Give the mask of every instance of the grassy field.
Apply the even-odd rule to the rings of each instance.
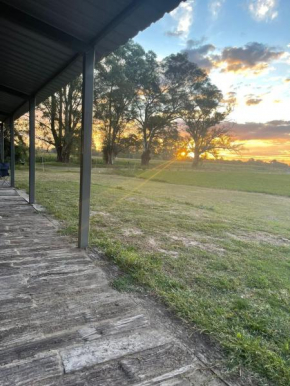
[[[197,172],[185,169],[177,170],[174,165],[168,170],[157,164],[157,168],[145,172],[139,170],[94,168],[92,176],[91,225],[91,243],[106,252],[107,256],[122,268],[124,275],[113,283],[118,289],[128,290],[136,284],[141,284],[160,297],[179,317],[209,334],[224,347],[228,355],[229,366],[238,367],[242,365],[261,375],[261,385],[269,384],[265,379],[277,386],[290,386],[290,235],[290,175],[279,172],[256,171],[245,168],[234,170],[205,168]],[[46,167],[44,173],[40,166],[37,171],[37,201],[63,222],[65,233],[75,235],[77,230],[79,179],[78,168]],[[28,174],[26,170],[17,171],[17,187],[27,188]],[[262,194],[253,192],[267,192]]]
[[[205,169],[204,171],[190,170],[169,170],[158,167],[158,168],[144,172],[127,170],[118,171],[120,175],[137,177],[172,184],[196,186],[219,189],[236,190],[248,192],[266,193],[269,194],[290,196],[290,174],[266,173],[258,173],[247,171],[235,172],[237,171],[213,171]]]

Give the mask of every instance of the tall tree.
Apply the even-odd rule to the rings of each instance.
[[[14,121],[14,136],[15,158],[15,163],[23,163],[27,160],[28,156],[28,148],[25,139],[28,135],[28,121],[22,118]],[[10,153],[10,146],[11,142],[10,133],[10,128],[7,123],[4,127],[4,153],[5,159],[10,159],[11,154]]]
[[[195,64],[189,62],[184,54],[171,55],[159,63],[154,52],[150,51],[144,55],[139,68],[139,74],[137,86],[138,91],[132,105],[133,109],[133,114],[137,127],[143,138],[143,152],[141,158],[141,165],[148,165],[151,155],[153,143],[157,140],[164,140],[168,137],[174,137],[175,133],[176,120],[180,115],[184,99],[198,84],[205,75]]]
[[[201,155],[210,154],[216,158],[221,150],[238,151],[239,146],[235,145],[228,125],[222,123],[232,110],[232,105],[224,100],[221,91],[211,83],[207,76],[200,87],[196,95],[189,95],[183,107],[181,116],[186,126],[186,130],[189,134],[191,138],[190,145],[190,149],[194,154],[192,166],[196,167],[200,164]]]
[[[178,116],[182,119],[186,126],[186,130],[191,138],[190,144],[191,148],[190,150],[194,153],[193,166],[198,166],[201,156],[208,152],[216,157],[220,149],[237,150],[237,146],[233,145],[233,141],[228,126],[224,125],[220,125],[232,110],[233,102],[224,101],[221,91],[215,86],[211,82],[206,72],[198,67],[196,64],[190,62],[186,54],[178,54],[170,56],[164,60],[164,77],[169,85],[169,89],[173,100],[178,99],[176,105],[178,108]]]
[[[169,111],[166,102],[166,89],[162,87],[161,68],[160,64],[157,60],[156,54],[152,51],[143,54],[142,60],[139,62],[138,77],[136,80],[136,86],[137,92],[132,104],[132,116],[138,130],[142,138],[143,151],[141,157],[141,165],[145,166],[149,164],[153,145],[158,139],[161,140],[165,137],[167,132],[171,130],[171,125],[174,116],[173,111]]]
[[[153,155],[162,159],[172,159],[175,155],[179,147],[180,143],[180,136],[177,125],[174,121],[170,127],[166,127],[164,131],[162,136],[156,136],[152,143],[151,148],[151,152]]]
[[[42,119],[39,123],[41,131],[40,139],[49,144],[55,147],[57,155],[57,161],[59,162],[68,163],[74,147],[78,147],[78,143],[80,139],[81,105],[82,101],[81,93],[82,85],[82,79],[79,77],[62,88],[57,92],[42,103],[39,107],[42,113]]]
[[[143,152],[141,158],[141,165],[148,165],[151,158],[151,147],[154,139],[156,136],[158,130],[160,135],[162,130],[164,130],[165,123],[162,114],[162,94],[159,73],[159,65],[155,52],[149,51],[143,55],[139,68],[138,78],[135,86],[138,91],[135,95],[131,108],[133,118],[137,128],[142,137],[143,147]]]
[[[141,46],[131,41],[119,48],[96,65],[95,84],[95,117],[99,122],[99,126],[104,133],[103,153],[106,164],[113,164],[115,158],[119,151],[123,150],[126,143],[130,144],[130,141],[124,140],[124,132],[127,128],[132,116],[130,107],[133,99],[136,93],[136,81],[139,65],[140,58],[144,55],[144,51]]]

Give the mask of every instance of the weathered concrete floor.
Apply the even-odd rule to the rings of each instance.
[[[68,239],[60,236],[52,222],[33,208],[13,189],[0,189],[0,385],[69,385],[80,386],[165,385],[223,386],[224,384],[202,365],[192,353],[168,331],[156,327],[149,314],[128,295],[121,294],[111,288],[103,271],[83,252],[71,245]]]

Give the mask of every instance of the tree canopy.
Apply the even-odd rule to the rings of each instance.
[[[197,166],[202,156],[209,153],[216,157],[221,149],[235,150],[228,126],[223,123],[232,109],[232,105],[225,101],[221,92],[211,81],[207,73],[189,60],[185,53],[173,54],[160,61],[152,50],[147,52],[138,44],[130,41],[96,64],[95,71],[94,100],[94,116],[97,127],[102,133],[102,148],[104,160],[108,164],[112,164],[116,156],[122,152],[142,149],[141,164],[148,165],[152,154],[170,153],[170,146],[175,151],[175,144],[179,139],[182,126],[190,137],[187,147],[194,153],[193,165]],[[41,124],[43,131],[43,140],[55,147],[59,162],[68,162],[74,144],[78,143],[81,114],[81,78],[78,78],[42,104],[41,109],[46,122]]]
[[[96,65],[95,78],[95,95],[94,99],[95,109],[95,118],[98,120],[100,129],[104,132],[103,152],[105,161],[109,164],[112,164],[115,157],[122,148],[122,143],[124,146],[124,133],[128,124],[132,119],[132,112],[131,107],[137,92],[136,85],[138,77],[140,58],[145,54],[143,49],[138,45],[131,41],[125,45],[121,47]]]

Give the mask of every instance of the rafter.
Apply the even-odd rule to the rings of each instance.
[[[32,31],[38,34],[46,37],[51,40],[56,41],[61,44],[70,48],[78,52],[83,52],[85,47],[85,43],[74,36],[70,35],[65,32],[30,15],[12,6],[0,1],[0,18],[3,18]]]
[[[143,5],[147,0],[132,0],[132,2],[119,14],[108,24],[88,43],[85,47],[84,51],[87,51],[92,48],[97,46],[110,32],[120,24],[135,10],[139,7]],[[81,54],[77,53],[62,67],[57,71],[33,93],[33,95],[36,95],[42,90],[54,79],[59,76],[67,69],[71,66],[81,58]],[[15,113],[24,106],[25,102],[19,105],[13,112]],[[2,16],[0,12],[0,17]],[[0,4],[2,4],[1,0]],[[1,6],[0,11],[1,13]]]
[[[21,91],[17,90],[14,89],[7,86],[3,85],[0,84],[0,91],[4,92],[11,95],[16,96],[23,99],[27,99],[29,98],[29,94],[27,94]]]

